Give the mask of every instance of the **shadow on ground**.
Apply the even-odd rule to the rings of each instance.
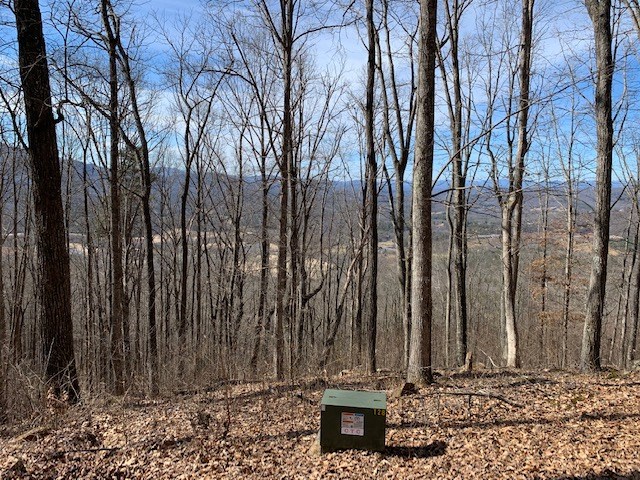
[[[559,418],[531,418],[509,419],[495,419],[488,421],[452,421],[442,422],[438,425],[443,428],[456,428],[460,429],[465,428],[490,429],[500,427],[514,427],[526,425],[550,425],[555,424],[562,425],[571,422],[584,422],[601,421],[605,422],[618,421],[628,419],[640,419],[640,414],[632,413],[627,414],[619,412],[610,413],[598,412],[590,413],[586,412],[577,417],[572,415]],[[406,429],[432,427],[435,423],[431,422],[416,421],[406,422],[387,423],[387,429]],[[566,479],[571,480],[571,476]]]
[[[441,456],[446,453],[447,444],[442,441],[436,441],[427,445],[415,447],[401,446],[386,446],[384,454],[386,456],[408,458],[425,458]]]

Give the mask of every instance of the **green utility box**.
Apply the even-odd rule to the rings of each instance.
[[[321,406],[320,444],[322,453],[342,449],[362,449],[376,451],[383,451],[385,446],[386,410],[386,393],[381,392],[352,391],[327,389],[322,397]]]

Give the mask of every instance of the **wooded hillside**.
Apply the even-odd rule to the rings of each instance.
[[[315,444],[320,413],[318,404],[324,388],[386,389],[390,395],[400,379],[389,374],[372,377],[350,374],[337,378],[302,380],[295,384],[258,382],[238,385],[220,384],[203,393],[190,392],[157,400],[126,398],[121,400],[99,401],[61,412],[42,414],[45,428],[5,430],[0,441],[2,478],[265,478],[416,479],[420,478],[565,479],[640,479],[640,435],[640,376],[615,373],[581,375],[553,372],[500,372],[439,376],[435,384],[411,396],[391,399],[388,403],[387,447],[384,453],[349,451],[319,455]],[[485,395],[472,397],[463,392]]]
[[[373,376],[387,368],[419,384],[430,383],[432,371],[453,372],[472,362],[486,369],[556,369],[587,373],[609,367],[626,373],[637,369],[640,301],[640,156],[638,148],[638,5],[636,1],[588,0],[580,2],[445,0],[280,1],[264,0],[203,1],[167,17],[129,0],[78,0],[72,1],[0,0],[0,416],[10,424],[39,417],[49,397],[72,404],[104,395],[160,399],[177,391],[206,389],[221,382],[288,382],[355,369]]]

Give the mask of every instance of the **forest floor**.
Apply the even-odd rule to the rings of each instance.
[[[402,381],[391,374],[381,374],[374,378],[354,375],[289,384],[257,383],[221,385],[203,392],[188,392],[158,399],[101,399],[42,417],[37,426],[33,422],[0,431],[0,478],[128,478],[159,479],[198,478],[244,478],[287,479],[344,478],[443,479],[447,478],[640,479],[640,372],[625,374],[614,372],[585,375],[563,372],[487,372],[438,376],[436,383],[410,396],[387,398],[386,452],[345,451],[319,455],[316,440],[320,417],[319,401],[325,388],[386,390],[389,395]]]

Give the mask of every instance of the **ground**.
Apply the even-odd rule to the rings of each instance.
[[[493,478],[588,479],[609,478],[640,479],[640,373],[625,374],[614,372],[586,375],[564,372],[515,372],[503,371],[439,376],[435,384],[421,389],[414,395],[390,398],[402,379],[386,372],[374,378],[350,374],[337,378],[313,379],[293,384],[250,383],[217,385],[202,392],[181,392],[162,399],[100,399],[66,410],[53,411],[35,423],[5,428],[0,439],[0,478],[142,478],[147,479],[212,478],[252,479],[379,478],[400,479]],[[319,401],[325,388],[388,390],[386,452],[345,451],[319,455],[315,446],[320,414]]]

